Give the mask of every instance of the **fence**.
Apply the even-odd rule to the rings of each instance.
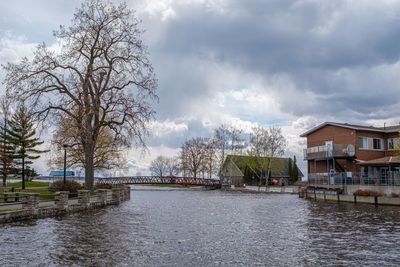
[[[377,186],[381,185],[400,186],[400,177],[399,172],[388,171],[384,174],[372,175],[373,174],[368,175],[367,173],[361,172],[345,172],[335,173],[335,175],[321,174],[308,174],[308,184],[331,185],[377,185]]]

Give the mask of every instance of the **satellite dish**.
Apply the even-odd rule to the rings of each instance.
[[[354,145],[350,144],[347,146],[347,152],[346,150],[347,155],[351,157],[355,156],[355,149]]]

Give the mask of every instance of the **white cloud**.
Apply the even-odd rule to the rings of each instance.
[[[165,137],[172,134],[175,135],[182,136],[183,133],[188,130],[188,128],[187,124],[174,122],[174,121],[167,120],[162,122],[160,121],[153,121],[150,125],[150,131],[153,136],[157,138],[164,137]]]

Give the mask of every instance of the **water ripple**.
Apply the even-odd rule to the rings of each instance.
[[[343,266],[376,265],[395,266],[400,265],[397,246],[400,242],[400,209],[396,207],[376,207],[368,205],[305,201],[292,195],[247,194],[232,192],[184,190],[147,190],[141,188],[132,192],[132,199],[117,206],[112,206],[99,210],[60,217],[0,226],[1,235],[0,258],[1,266],[93,266],[308,266]]]

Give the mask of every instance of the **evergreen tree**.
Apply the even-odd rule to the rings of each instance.
[[[48,152],[46,151],[42,151],[34,148],[39,145],[43,144],[43,141],[39,141],[39,139],[35,137],[36,131],[34,124],[30,115],[27,111],[25,107],[21,105],[17,112],[16,111],[9,123],[9,128],[7,131],[9,138],[10,143],[14,146],[15,152],[13,156],[14,161],[21,166],[18,169],[18,173],[22,174],[22,189],[25,189],[25,177],[27,173],[27,169],[26,166],[33,163],[31,160],[39,158],[41,153]]]
[[[13,172],[13,168],[12,167],[13,161],[12,159],[14,151],[12,146],[9,141],[9,137],[7,133],[9,116],[10,114],[10,102],[8,97],[2,97],[0,104],[2,119],[0,127],[0,174],[2,178],[2,184],[5,188],[7,176]]]
[[[296,163],[296,156],[294,156],[293,161],[293,174],[294,180],[292,181],[296,182],[298,179],[299,175],[298,171],[298,167]]]
[[[292,160],[289,156],[288,162],[288,166],[289,180],[289,184],[293,184],[293,171],[292,164]]]

